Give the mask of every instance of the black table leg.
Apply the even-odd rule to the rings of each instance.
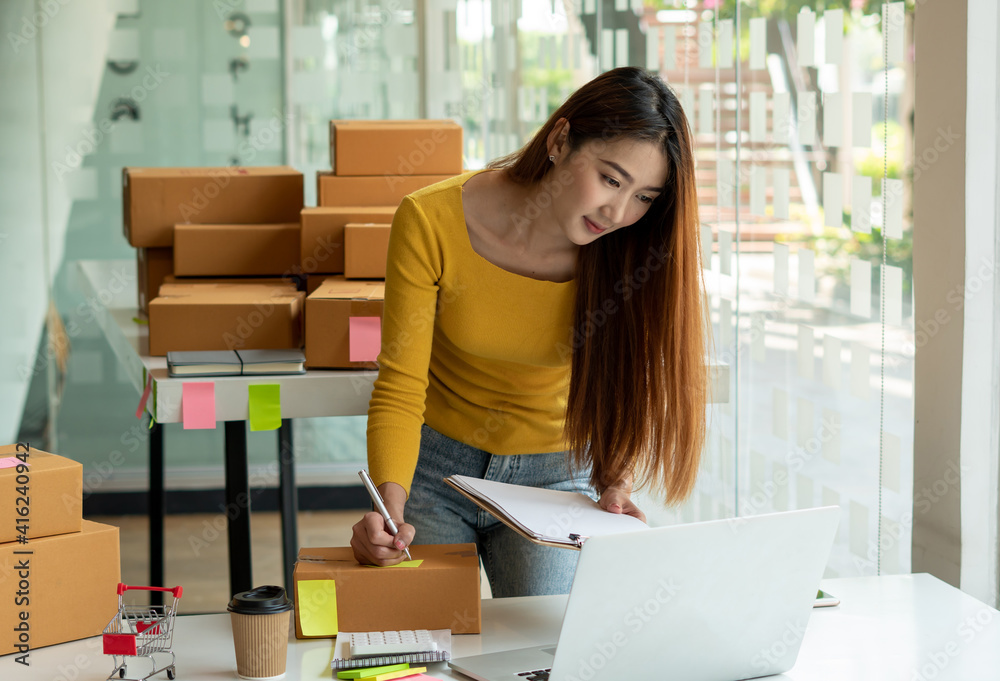
[[[291,419],[283,419],[278,432],[279,486],[279,498],[281,514],[284,586],[289,593],[293,586],[292,576],[298,549],[297,524],[298,498],[294,472],[294,457]]]
[[[247,452],[246,421],[226,421],[225,426],[225,510],[228,520],[228,535],[230,590],[231,594],[246,591],[252,588],[250,505]]]
[[[149,432],[149,485],[148,508],[149,530],[149,586],[164,586],[164,527],[166,508],[164,486],[164,469],[163,432],[161,424],[155,422]],[[163,592],[149,592],[151,605],[163,605]]]

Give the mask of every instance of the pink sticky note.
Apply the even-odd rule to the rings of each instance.
[[[136,411],[136,418],[141,419],[144,411],[151,391],[152,381],[152,376],[148,374],[146,383],[140,401]]]
[[[350,317],[349,322],[349,360],[353,362],[375,361],[380,351],[381,343],[381,317]]]
[[[0,469],[13,468],[21,464],[30,465],[26,462],[23,462],[15,456],[10,456],[1,458],[0,459]]]
[[[182,386],[182,416],[184,429],[216,429],[214,382],[184,382]]]

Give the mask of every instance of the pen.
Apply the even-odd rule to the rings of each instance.
[[[376,508],[385,520],[387,526],[394,536],[398,533],[398,529],[388,513],[381,495],[374,484],[366,470],[362,469],[359,474]],[[408,560],[413,560],[407,548],[402,549]]]

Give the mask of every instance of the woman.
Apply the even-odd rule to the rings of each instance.
[[[441,478],[454,474],[591,494],[605,510],[646,519],[630,498],[633,483],[652,484],[672,503],[685,499],[694,485],[704,433],[706,382],[703,335],[705,326],[692,143],[688,124],[677,98],[660,79],[637,68],[619,68],[599,76],[572,95],[523,149],[476,172],[467,173],[406,196],[393,219],[388,257],[382,345],[368,417],[368,458],[371,474],[399,531],[393,537],[378,513],[368,513],[354,527],[352,545],[358,562],[385,565],[399,563],[408,544],[476,542],[495,597],[567,592],[578,553],[530,544],[446,485]]]

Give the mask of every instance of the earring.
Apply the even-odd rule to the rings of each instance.
[[[549,161],[554,163],[555,161],[555,156],[553,155],[551,155],[547,158],[549,158]]]

